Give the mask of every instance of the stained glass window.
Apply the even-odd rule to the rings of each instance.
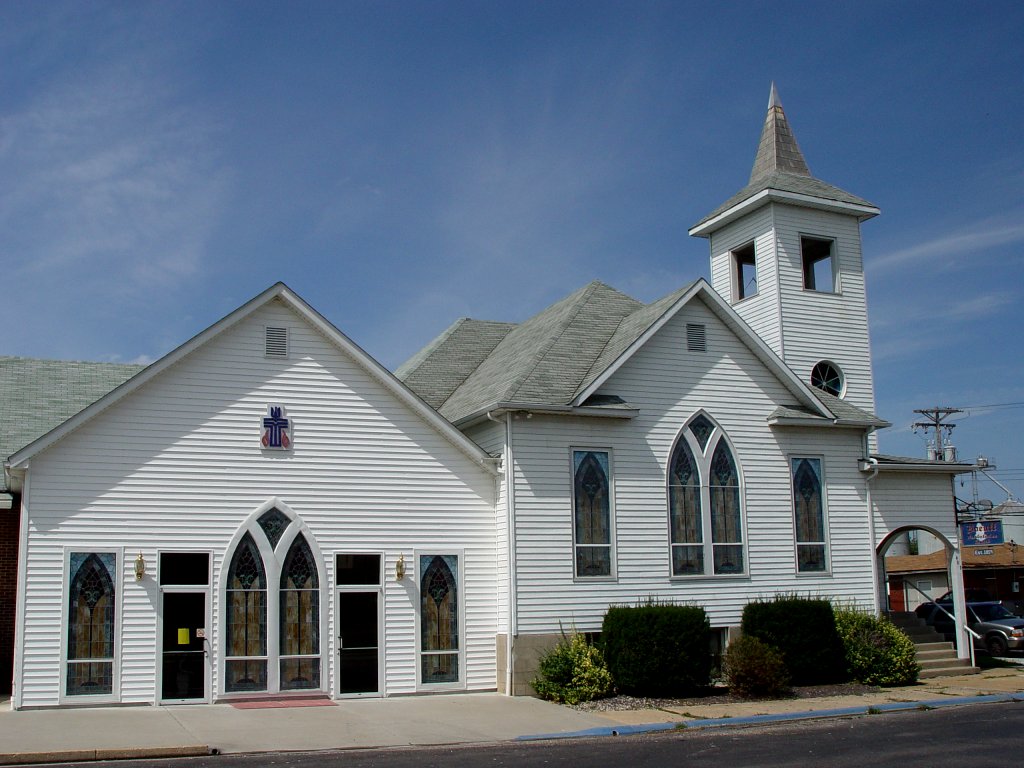
[[[225,688],[226,692],[257,691],[267,690],[267,584],[265,568],[257,546],[250,533],[246,533],[238,545],[230,565],[227,583],[227,659],[225,663],[226,681]]]
[[[113,690],[113,672],[115,613],[115,555],[111,553],[72,553],[70,557],[70,585],[68,595],[68,628],[66,694],[70,696],[111,694]]]
[[[669,489],[672,571],[673,575],[683,575],[700,574],[704,572],[703,535],[700,478],[692,452],[684,437],[680,437],[676,445],[670,466]]]
[[[270,542],[272,548],[276,548],[277,544],[283,533],[290,523],[289,518],[283,513],[276,508],[272,508],[258,518],[258,523]]]
[[[723,432],[706,414],[698,413],[678,436],[669,460],[668,475],[668,488],[671,570],[673,576],[706,575],[709,563],[713,574],[736,574],[745,572],[742,524],[742,509],[738,466]]]
[[[420,556],[421,648],[421,679],[424,684],[453,683],[459,681],[459,608],[457,582],[458,562],[456,555]]]
[[[821,477],[821,460],[816,458],[793,458],[792,462],[794,507],[796,534],[798,572],[822,572],[827,570],[826,555],[826,538],[823,503],[823,489]]]
[[[603,451],[574,451],[574,495],[575,573],[579,577],[598,576],[609,576],[611,572],[611,513],[608,453]]]
[[[733,456],[725,440],[719,439],[711,461],[711,472],[709,492],[711,510],[711,524],[715,573],[738,573],[744,571],[741,532],[741,521],[738,474]]]
[[[706,450],[708,441],[714,429],[714,425],[704,414],[699,414],[689,423],[689,428],[696,438],[700,447],[701,452]]]
[[[300,534],[292,543],[282,569],[279,598],[280,636],[280,684],[282,690],[320,688],[319,627],[319,584],[316,564],[306,538]]]

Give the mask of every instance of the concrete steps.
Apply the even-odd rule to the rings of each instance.
[[[912,612],[893,612],[888,615],[893,623],[911,639],[914,644],[917,661],[921,668],[919,679],[972,674],[977,674],[981,669],[970,665],[969,659],[961,659],[957,657],[954,644],[945,640],[942,635]]]

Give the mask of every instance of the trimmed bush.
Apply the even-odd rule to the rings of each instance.
[[[752,636],[741,636],[729,645],[723,657],[723,674],[731,693],[746,698],[779,698],[789,693],[789,677],[784,659],[778,650],[757,638]]]
[[[642,696],[667,696],[684,694],[710,686],[710,624],[703,608],[693,606],[661,605],[653,603],[634,607],[617,606],[609,608],[603,621],[601,642],[610,673],[619,692]]]
[[[566,637],[540,659],[539,676],[530,683],[540,697],[557,703],[576,704],[609,695],[612,689],[612,680],[599,649],[589,643],[583,635],[575,633]]]
[[[791,682],[795,685],[810,685],[842,682],[846,680],[845,653],[843,643],[837,631],[832,605],[828,600],[785,595],[780,595],[771,600],[752,602],[745,606],[742,619],[742,633],[759,639],[779,650],[783,656]]]
[[[860,683],[872,685],[909,685],[916,682],[920,668],[917,662],[913,642],[886,618],[847,609],[836,609],[835,614],[836,626],[844,645],[847,670],[850,677]]]

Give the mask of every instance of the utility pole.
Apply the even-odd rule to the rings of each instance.
[[[951,452],[950,456],[946,458],[945,447],[952,430],[957,425],[946,421],[951,415],[963,412],[962,409],[937,407],[930,409],[915,409],[914,412],[924,416],[929,420],[913,423],[913,429],[934,430],[934,459],[939,460],[955,460],[955,452]],[[942,438],[945,433],[947,439]]]

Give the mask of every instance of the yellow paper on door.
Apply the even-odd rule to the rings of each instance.
[[[188,645],[190,641],[189,635],[190,635],[188,628],[178,628],[178,645]]]

